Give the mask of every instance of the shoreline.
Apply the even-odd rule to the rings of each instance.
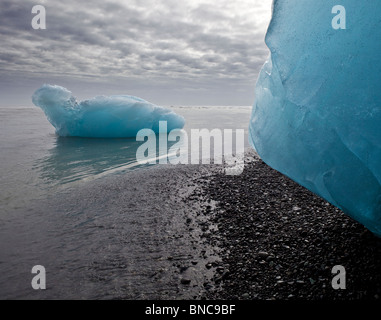
[[[381,241],[359,224],[320,198],[264,164],[253,151],[246,151],[244,172],[238,176],[226,176],[221,165],[201,165],[179,166],[167,165],[143,168],[120,175],[106,176],[54,194],[17,213],[7,226],[12,233],[0,233],[3,259],[0,281],[3,285],[0,297],[4,299],[56,299],[181,300],[328,300],[375,300],[381,297]],[[36,264],[45,265],[49,277],[48,290],[36,292],[30,290],[30,267]],[[332,290],[332,267],[339,264],[346,266],[348,290],[343,291]]]

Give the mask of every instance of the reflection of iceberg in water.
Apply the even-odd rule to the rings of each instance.
[[[113,173],[126,171],[144,167],[136,162],[136,155],[137,149],[145,142],[140,142],[133,139],[97,139],[77,138],[57,137],[55,147],[50,150],[50,154],[44,158],[39,160],[35,167],[40,173],[40,177],[50,183],[66,184],[80,180],[84,180],[98,178],[104,175]],[[159,148],[157,148],[156,158],[165,157],[168,155],[159,153]],[[168,151],[175,142],[168,142]]]

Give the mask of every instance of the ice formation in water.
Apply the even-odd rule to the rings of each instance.
[[[338,3],[330,1],[275,0],[273,6],[273,16],[266,38],[266,42],[271,52],[271,56],[264,66],[257,83],[256,98],[250,125],[250,134],[251,142],[264,161],[271,166],[327,200],[364,225],[377,235],[381,237],[381,55],[381,2],[372,0],[344,0],[339,3],[346,9],[346,29],[334,29],[332,22],[335,17],[331,8]]]
[[[142,129],[152,129],[156,134],[159,130],[159,121],[167,121],[167,127],[168,131],[183,128],[185,121],[183,117],[165,108],[154,105],[142,99],[136,97],[125,95],[105,97],[107,96],[101,96],[78,103],[70,91],[60,86],[44,85],[34,93],[32,99],[34,104],[42,109],[51,123],[56,129],[57,134],[61,136],[89,137],[96,138],[115,138],[136,137],[137,132]]]

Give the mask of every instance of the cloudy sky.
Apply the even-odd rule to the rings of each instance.
[[[91,1],[65,0],[1,0],[0,5],[0,106],[30,106],[32,93],[44,83],[57,84],[67,87],[79,99],[86,99],[98,95],[125,94],[135,95],[164,106],[175,105],[252,105],[254,98],[254,89],[257,75],[268,54],[264,39],[271,12],[271,0],[95,0]],[[31,8],[40,3],[46,8],[47,30],[34,30],[31,25],[32,17]]]

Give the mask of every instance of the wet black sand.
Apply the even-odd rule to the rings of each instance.
[[[31,202],[29,209],[21,208],[6,225],[0,225],[0,299],[36,299],[135,300],[176,300],[201,299],[205,290],[214,288],[214,269],[205,266],[209,263],[216,264],[219,259],[216,250],[203,235],[204,227],[210,228],[211,222],[202,214],[204,204],[191,194],[199,187],[198,180],[217,172],[212,167],[200,166],[154,166],[82,183],[59,192],[53,192],[48,199],[42,199]],[[31,288],[31,270],[34,265],[41,265],[46,268],[47,290],[36,291]],[[5,226],[11,232],[2,232]]]
[[[376,300],[381,298],[381,239],[376,237],[361,225],[328,203],[269,167],[256,157],[253,152],[247,155],[245,170],[241,176],[227,176],[220,172],[208,177],[198,179],[198,183],[201,187],[195,190],[194,195],[198,202],[204,203],[203,215],[207,217],[213,229],[204,228],[204,236],[208,243],[219,249],[221,263],[213,267],[214,272],[213,285],[202,297],[208,299],[305,300]],[[347,277],[347,290],[333,290],[332,285],[332,268],[337,265],[345,266]]]

